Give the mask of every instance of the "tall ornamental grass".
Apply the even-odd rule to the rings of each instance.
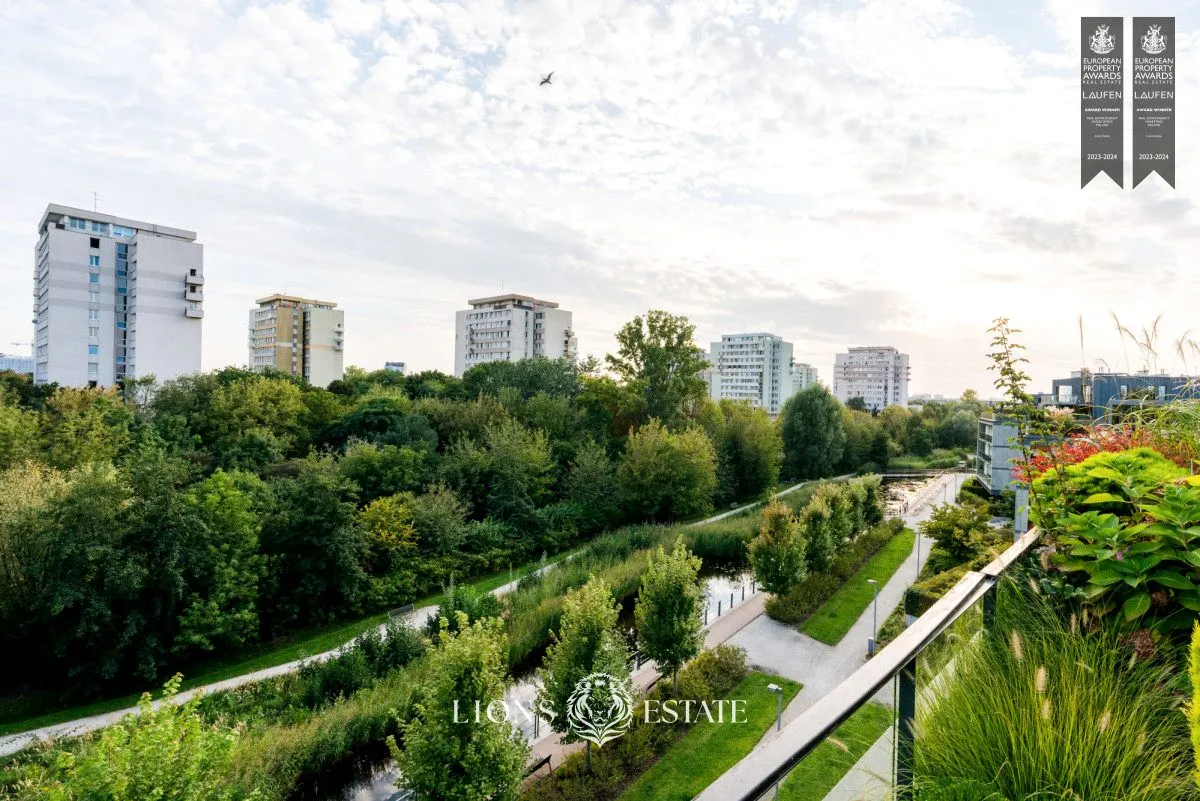
[[[1191,776],[1192,758],[1186,719],[1168,685],[1171,669],[1159,658],[1125,645],[1116,633],[1084,631],[1075,617],[1063,621],[1044,599],[1007,584],[999,587],[997,626],[962,650],[937,689],[918,706],[915,773],[922,788],[919,799],[957,798],[954,788],[972,788],[970,797],[1025,801],[1053,799],[1084,801],[1183,801],[1200,797]]]

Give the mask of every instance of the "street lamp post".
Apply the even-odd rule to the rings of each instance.
[[[782,695],[783,689],[778,685],[772,683],[767,686],[767,690],[777,695],[777,732],[781,731],[782,703]]]
[[[873,657],[875,653],[875,649],[877,628],[877,612],[878,584],[875,579],[868,579],[868,583],[872,585],[874,590],[873,597],[873,622],[871,635],[868,641],[868,656]]]

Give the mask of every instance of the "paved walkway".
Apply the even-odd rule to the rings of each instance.
[[[788,723],[848,677],[865,661],[867,639],[871,630],[872,620],[870,607],[837,646],[825,645],[763,614],[767,594],[759,592],[712,625],[706,635],[705,648],[724,643],[745,648],[752,666],[803,683],[802,690],[783,712],[783,723]],[[909,497],[903,513],[900,507],[889,509],[890,514],[901,514],[907,525],[915,529],[917,523],[928,518],[932,511],[931,505],[953,500],[966,475],[949,473],[934,484],[924,485]],[[914,581],[918,572],[917,550],[914,546],[914,551],[879,593],[879,623],[898,606],[906,587]],[[564,746],[557,735],[543,735],[533,746],[531,760],[534,764],[549,754],[551,769],[557,768],[566,756],[582,748],[582,742]],[[652,663],[634,674],[634,683],[644,689],[659,675]],[[876,699],[892,707],[891,686],[880,691]],[[933,541],[919,536],[922,565]],[[762,742],[775,736],[775,727],[771,727]],[[545,767],[535,775],[545,775]]]
[[[127,715],[139,713],[136,706],[43,727],[16,734],[0,737],[0,756],[15,753],[39,740],[69,738],[104,728],[114,724]],[[178,694],[176,701],[182,703],[199,693],[209,693],[232,689],[296,671],[303,663],[324,661],[339,655],[354,644],[353,640],[343,645],[325,652],[194,688]],[[762,501],[744,505],[691,524],[695,526],[703,526],[760,506]],[[417,626],[423,625],[428,617],[439,609],[431,605],[419,608],[408,614],[405,619]],[[496,595],[503,595],[517,588],[520,580],[513,580],[492,591]],[[782,490],[779,494],[788,494],[811,482],[803,482]],[[538,572],[552,569],[573,556],[541,568]],[[155,701],[153,705],[156,709],[162,701]],[[386,626],[381,624],[380,631],[384,631]]]
[[[873,621],[872,610],[869,606],[843,639],[835,646],[826,645],[789,626],[762,615],[738,632],[729,642],[746,649],[752,663],[772,672],[802,683],[804,688],[783,711],[783,724],[789,723],[850,676],[864,663]],[[878,624],[882,623],[901,602],[904,591],[915,579],[929,552],[932,541],[918,535],[920,560],[918,564],[917,546],[878,594]],[[953,499],[966,474],[952,474],[939,479],[943,491],[922,491],[917,495],[925,497],[924,503],[911,506],[903,518],[908,526],[915,529],[917,524],[930,516],[933,504]],[[887,685],[875,699],[891,707],[893,692]],[[776,734],[773,727],[763,740],[771,739]]]
[[[745,599],[719,618],[711,619],[707,627],[704,648],[711,649],[730,640],[749,623],[764,616],[764,604],[767,594],[759,591]],[[532,743],[530,762],[536,763],[549,755],[551,770],[556,769],[568,755],[584,748],[583,742],[564,744],[558,734],[548,732]],[[654,662],[648,662],[632,675],[633,683],[640,689],[645,690],[659,678],[659,672]],[[543,768],[527,780],[526,785],[548,772]]]

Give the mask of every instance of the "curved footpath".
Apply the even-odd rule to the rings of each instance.
[[[70,738],[101,729],[114,724],[127,715],[139,713],[137,707],[131,707],[0,737],[0,757],[15,753],[39,740]],[[303,663],[325,661],[338,655],[354,644],[352,640],[343,645],[325,652],[198,687],[180,693],[175,697],[179,704],[200,693],[209,693],[227,690],[296,671]],[[744,505],[691,524],[695,526],[707,525],[744,512],[761,505],[761,501]],[[413,610],[406,619],[420,624],[439,607],[432,605]],[[519,583],[519,579],[496,588],[492,593],[498,596],[512,591]],[[812,482],[802,482],[780,491],[777,495],[786,495]],[[572,556],[542,568],[538,572],[552,569]],[[153,705],[156,709],[162,701],[155,701]],[[385,624],[380,627],[381,632],[386,628]]]

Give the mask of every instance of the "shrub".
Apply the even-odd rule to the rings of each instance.
[[[776,595],[783,595],[805,578],[805,555],[806,543],[799,525],[786,505],[776,500],[769,503],[763,513],[763,521],[760,533],[750,544],[749,553],[756,580],[769,592]]]
[[[96,739],[86,739],[75,753],[55,750],[47,759],[17,768],[22,786],[20,798],[59,801],[75,799],[171,799],[175,801],[214,801],[264,798],[256,787],[240,793],[228,786],[227,778],[241,735],[240,729],[206,726],[197,710],[198,696],[179,706],[173,702],[182,678],[178,674],[166,683],[162,703],[154,709],[148,692],[141,696],[138,715],[128,715],[119,723],[102,731]]]
[[[969,503],[961,505],[946,504],[935,507],[930,518],[919,524],[920,532],[925,536],[935,540],[938,546],[959,562],[968,561],[982,550],[990,528],[989,524],[990,516],[986,507],[979,504]]]
[[[1198,787],[1200,784],[1200,624],[1194,624],[1189,653],[1189,676],[1192,689],[1192,699],[1185,709],[1189,724],[1196,771],[1194,777]]]
[[[903,522],[898,519],[889,519],[882,524],[863,533],[830,563],[826,570],[812,573],[785,595],[768,598],[765,604],[767,614],[774,619],[790,624],[800,624],[815,611],[889,541],[903,530]]]
[[[1059,518],[1069,513],[1087,510],[1125,514],[1131,510],[1132,503],[1171,480],[1185,476],[1187,472],[1156,451],[1143,447],[1117,452],[1102,452],[1077,463],[1045,471],[1034,482],[1032,488],[1031,518],[1035,524],[1048,531],[1054,531]],[[1114,496],[1105,500],[1085,505],[1085,501],[1096,496]]]
[[[1066,503],[1065,513],[1058,518],[1053,540],[1061,551],[1052,561],[1059,570],[1081,576],[1085,595],[1093,611],[1102,616],[1120,610],[1125,620],[1143,626],[1143,617],[1159,630],[1188,628],[1200,606],[1200,478],[1192,477],[1175,484],[1179,469],[1149,448],[1121,453],[1102,453],[1066,469],[1066,480],[1057,483],[1055,506],[1060,500]],[[1096,511],[1071,511],[1095,506]],[[1049,474],[1038,481],[1052,482]]]

